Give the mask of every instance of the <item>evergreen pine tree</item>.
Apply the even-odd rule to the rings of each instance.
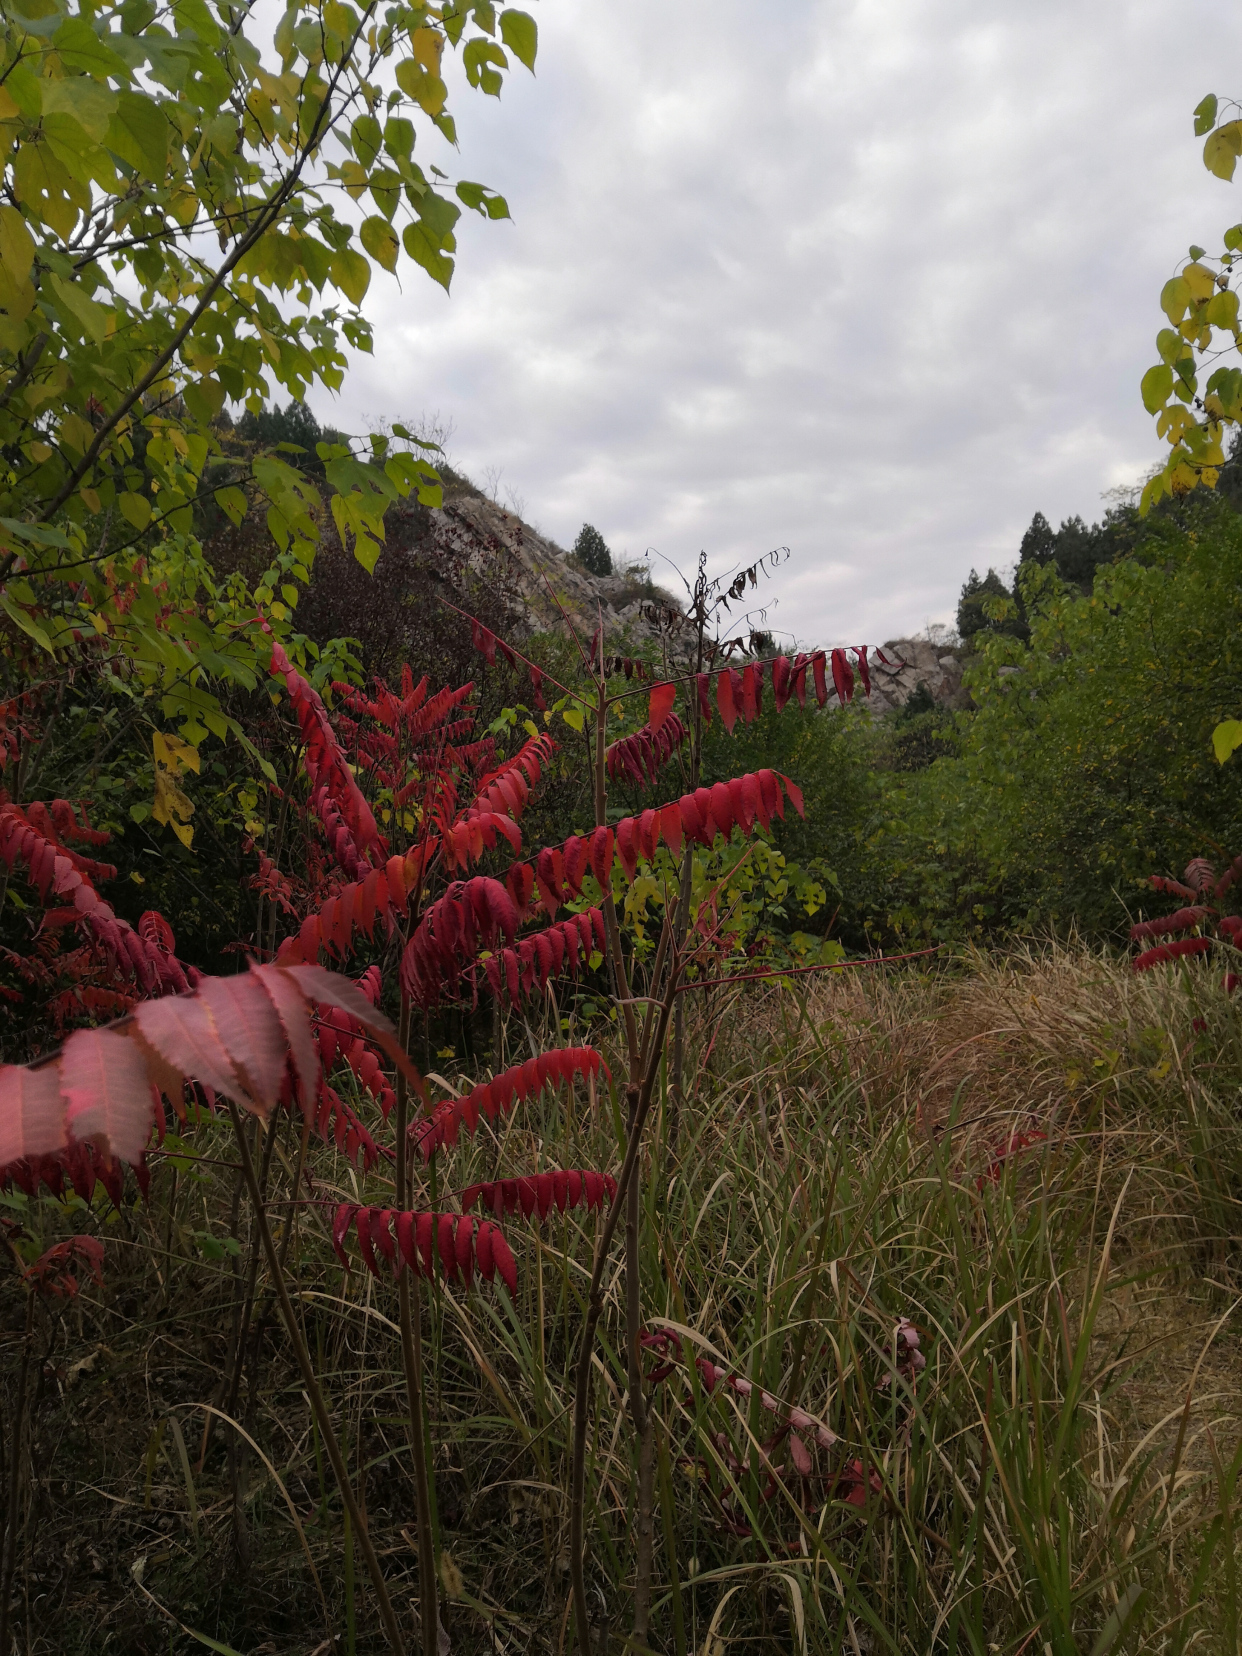
[[[590,573],[598,577],[610,576],[613,572],[612,554],[602,536],[596,528],[588,523],[584,523],[573,548],[574,554],[583,567]]]

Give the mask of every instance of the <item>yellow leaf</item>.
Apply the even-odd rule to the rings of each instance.
[[[1165,283],[1160,296],[1160,305],[1172,323],[1179,323],[1187,310],[1191,301],[1190,287],[1183,277],[1174,277]]]
[[[345,248],[334,254],[329,266],[329,274],[335,284],[354,305],[360,304],[367,291],[371,273],[369,264],[365,258],[353,249]]]
[[[0,262],[3,266],[6,277],[16,286],[24,284],[33,264],[35,253],[35,245],[21,213],[16,207],[4,206],[0,208]]]
[[[430,73],[438,75],[444,41],[439,32],[431,28],[423,27],[414,32],[411,42],[415,60]]]
[[[183,769],[200,773],[200,758],[198,749],[178,736],[157,731],[153,733],[153,752],[156,764],[165,768],[174,774]]]
[[[363,221],[360,232],[361,241],[367,254],[387,270],[392,271],[396,269],[400,245],[396,233],[386,219],[374,214]]]
[[[1214,175],[1227,181],[1232,180],[1238,156],[1242,153],[1242,122],[1235,120],[1221,126],[1209,134],[1204,145],[1204,164]]]
[[[398,85],[408,96],[431,116],[437,115],[442,111],[447,100],[447,87],[438,74],[430,71],[412,59],[404,59],[396,65],[395,75]]]
[[[97,491],[89,487],[81,487],[78,494],[93,515],[98,515],[102,509],[102,504]]]
[[[1213,747],[1218,763],[1223,764],[1238,747],[1242,745],[1242,721],[1230,719],[1222,722],[1214,730],[1212,736]]]
[[[1215,290],[1215,280],[1213,272],[1201,264],[1193,263],[1186,266],[1182,273],[1182,280],[1186,283],[1191,299],[1197,303],[1211,297]]]

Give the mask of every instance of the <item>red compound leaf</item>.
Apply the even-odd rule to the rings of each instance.
[[[588,1211],[602,1210],[606,1199],[610,1203],[616,1199],[616,1181],[611,1175],[590,1171],[572,1173],[548,1171],[524,1178],[508,1179],[475,1184],[461,1191],[462,1211],[468,1211],[479,1205],[499,1215],[520,1210],[527,1219],[537,1214],[540,1221],[546,1218],[554,1205],[562,1212],[573,1206],[585,1206]]]
[[[42,1293],[65,1298],[75,1297],[79,1288],[79,1278],[74,1274],[75,1268],[84,1268],[89,1278],[97,1284],[102,1284],[104,1248],[98,1239],[84,1235],[76,1235],[51,1246],[31,1265],[22,1271],[22,1281]]]
[[[493,991],[499,995],[507,988],[512,999],[543,991],[551,978],[565,973],[576,976],[580,966],[588,963],[591,953],[605,950],[605,933],[602,911],[593,907],[521,940],[516,946],[502,949],[486,962],[486,974]]]
[[[508,815],[489,810],[474,812],[444,830],[440,842],[445,865],[452,870],[463,870],[480,859],[485,852],[495,848],[498,836],[504,838],[516,854],[521,850],[521,833],[515,821]]]
[[[122,920],[94,888],[93,879],[114,877],[115,868],[85,859],[63,844],[59,835],[72,820],[72,809],[63,801],[54,801],[51,812],[41,805],[21,808],[9,802],[0,802],[0,859],[11,872],[21,865],[45,906],[56,896],[68,899],[72,907],[57,912],[57,918],[76,924],[103,953],[113,973],[122,980],[134,979],[144,994],[183,993],[189,986],[187,974],[171,952]],[[97,832],[75,825],[78,835]]]
[[[1192,902],[1199,894],[1198,890],[1170,878],[1156,875],[1149,878],[1148,883],[1156,890],[1182,897]]]
[[[402,1069],[422,1097],[422,1080],[398,1044],[391,1024],[354,985],[317,967],[265,965],[230,978],[201,978],[195,992],[145,1001],[120,1026],[75,1031],[55,1059],[34,1067],[0,1064],[0,1179],[32,1177],[29,1169],[49,1156],[71,1169],[89,1149],[103,1159],[95,1174],[102,1178],[113,1157],[137,1166],[150,1137],[161,1090],[181,1110],[183,1085],[192,1079],[266,1118],[289,1089],[311,1121],[323,1079],[312,1030],[312,1012],[324,1003],[352,1018]],[[350,1143],[348,1125],[336,1129],[339,1142]]]
[[[405,1212],[343,1204],[336,1211],[332,1228],[333,1246],[348,1270],[350,1261],[345,1247],[351,1227],[355,1232],[362,1261],[374,1277],[397,1276],[407,1267],[420,1277],[435,1278],[437,1261],[444,1280],[471,1286],[475,1270],[489,1283],[498,1275],[512,1298],[517,1299],[516,1263],[501,1230],[488,1220],[477,1225],[473,1215]]]
[[[1209,953],[1212,940],[1204,938],[1184,938],[1147,950],[1136,957],[1132,964],[1134,972],[1144,971],[1186,956]]]
[[[718,833],[728,837],[736,825],[749,835],[756,819],[766,831],[773,816],[784,816],[782,786],[799,815],[806,815],[802,793],[788,777],[766,769],[684,795],[679,802],[642,813],[639,818],[624,818],[616,825],[616,849],[628,878],[633,880],[640,855],[649,861],[659,840],[664,839],[676,856],[681,851],[682,837],[710,847]]]
[[[870,670],[868,660],[868,646],[853,647],[857,658],[858,673],[863,685],[864,693],[869,697],[871,692],[871,685]]]
[[[502,938],[515,939],[521,917],[510,891],[498,881],[478,875],[467,882],[456,882],[427,910],[403,954],[400,969],[402,990],[419,1005],[430,1007],[457,988],[463,964],[484,948],[494,948]]]
[[[350,1105],[330,1086],[325,1083],[321,1089],[315,1123],[316,1132],[324,1143],[333,1143],[352,1167],[361,1155],[363,1171],[369,1171],[379,1157],[379,1151],[372,1136]]]
[[[741,675],[734,669],[727,667],[717,675],[717,704],[719,713],[728,733],[732,735],[742,703],[742,684]]]
[[[669,712],[657,727],[644,726],[629,736],[620,739],[606,750],[606,763],[609,775],[614,779],[622,775],[640,786],[645,782],[653,783],[660,768],[684,742],[689,732],[677,715]]]
[[[364,861],[375,863],[387,852],[368,803],[358,787],[320,697],[292,665],[279,643],[273,639],[270,672],[282,677],[298,720],[304,748],[304,765],[312,787],[312,803],[344,872],[354,878],[361,872]]]
[[[1184,871],[1183,880],[1198,894],[1202,894],[1212,889],[1216,879],[1216,870],[1208,859],[1200,857],[1191,860]]]
[[[482,777],[471,808],[480,811],[490,811],[516,818],[520,816],[532,787],[539,781],[543,768],[549,764],[556,745],[549,734],[545,733],[528,740],[513,757]]]
[[[462,1125],[473,1135],[481,1116],[493,1122],[516,1103],[535,1097],[550,1086],[572,1082],[575,1076],[611,1075],[600,1054],[591,1047],[554,1049],[511,1068],[459,1098],[442,1101],[427,1119],[411,1124],[410,1137],[417,1143],[426,1162],[440,1147],[455,1145]]]
[[[1136,941],[1191,930],[1215,911],[1204,904],[1180,909],[1171,915],[1142,922],[1132,927],[1130,934],[1131,940]]]
[[[1007,1165],[1026,1150],[1041,1142],[1046,1142],[1046,1135],[1042,1130],[1033,1129],[1028,1131],[1015,1131],[993,1151],[984,1172],[976,1181],[977,1190],[982,1191],[986,1183],[999,1181]]]
[[[676,696],[676,686],[670,682],[661,682],[653,686],[650,693],[647,726],[653,734],[658,731],[665,721],[672,713]]]
[[[851,701],[854,693],[854,672],[843,649],[836,648],[831,651],[831,667],[834,685],[839,700],[843,705]]]

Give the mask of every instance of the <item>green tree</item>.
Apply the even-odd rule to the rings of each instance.
[[[1149,480],[1143,492],[1143,510],[1166,496],[1188,493],[1200,484],[1214,487],[1224,462],[1224,428],[1242,423],[1242,368],[1218,363],[1223,353],[1242,349],[1238,294],[1231,286],[1233,268],[1242,250],[1242,223],[1224,232],[1222,253],[1210,257],[1202,246],[1192,245],[1181,270],[1164,284],[1159,303],[1170,324],[1160,330],[1155,341],[1159,360],[1142,376],[1141,393],[1145,407],[1156,417],[1158,434],[1171,446],[1166,462]],[[1208,94],[1194,111],[1194,133],[1205,138],[1203,160],[1209,172],[1226,181],[1232,180],[1242,147],[1242,106],[1231,102],[1222,107],[1215,94]],[[1209,370],[1204,384],[1200,384],[1201,370]]]
[[[994,569],[990,568],[982,579],[973,567],[961,591],[957,612],[957,631],[964,645],[974,648],[978,634],[986,632],[998,633],[1007,636],[1025,636],[1025,626],[1012,593]]]
[[[583,567],[590,573],[598,577],[607,577],[613,574],[613,564],[611,552],[599,531],[589,523],[584,523],[573,548],[574,554]]]
[[[1214,765],[1207,740],[1222,711],[1242,701],[1242,518],[1223,510],[1203,517],[1189,533],[1164,519],[1162,556],[1124,559],[1097,572],[1093,593],[1084,596],[1060,578],[1054,566],[1029,562],[1018,574],[1031,639],[979,634],[979,655],[965,675],[977,709],[956,719],[960,753],[886,782],[882,829],[867,841],[871,881],[889,921],[900,933],[951,936],[1003,927],[1079,926],[1099,935],[1126,923],[1126,906],[1142,901],[1139,882],[1152,872],[1177,873],[1193,854],[1234,855],[1242,844],[1242,777]]]
[[[312,385],[334,392],[343,382],[347,348],[370,351],[372,332],[361,309],[374,264],[396,272],[404,259],[447,288],[454,268],[456,222],[465,207],[493,220],[509,215],[504,200],[483,185],[424,169],[413,157],[420,122],[456,141],[448,100],[449,63],[457,56],[469,86],[498,96],[511,56],[533,67],[537,26],[526,13],[480,0],[450,0],[438,7],[290,0],[269,34],[249,8],[199,0],[86,4],[81,0],[16,0],[4,9],[0,84],[0,607],[36,648],[56,654],[86,630],[106,639],[190,742],[233,728],[207,683],[256,680],[254,603],[282,630],[310,573],[322,515],[319,488],[288,450],[260,446],[242,472],[218,487],[219,417],[228,401],[259,418],[278,385],[298,404]],[[369,568],[379,555],[386,507],[405,495],[438,502],[437,476],[420,442],[394,426],[395,436],[316,444],[340,540]],[[194,507],[206,492],[236,522],[259,503],[274,541],[272,565],[252,593],[215,580],[194,535]]]

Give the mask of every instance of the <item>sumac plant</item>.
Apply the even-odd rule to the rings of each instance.
[[[407,667],[398,685],[336,686],[326,701],[269,633],[271,690],[288,712],[288,758],[263,845],[249,844],[259,914],[244,966],[234,976],[204,976],[178,961],[172,929],[156,914],[130,928],[97,891],[113,871],[90,857],[101,839],[75,804],[5,801],[0,808],[0,854],[11,879],[22,878],[54,927],[72,928],[124,1014],[101,1027],[83,1027],[30,1064],[0,1067],[0,1178],[27,1188],[116,1188],[124,1162],[146,1180],[145,1157],[166,1131],[166,1106],[184,1123],[213,1110],[227,1114],[274,1295],[394,1652],[405,1646],[289,1289],[245,1117],[269,1124],[283,1111],[335,1146],[350,1163],[391,1175],[392,1201],[332,1200],[331,1244],[345,1270],[363,1269],[397,1295],[416,1505],[422,1648],[435,1656],[439,1621],[420,1295],[486,1290],[517,1316],[525,1235],[556,1224],[594,1226],[594,1253],[575,1339],[568,1562],[574,1623],[583,1656],[591,1650],[584,1531],[593,1367],[618,1228],[623,1232],[625,1406],[635,1445],[633,1639],[646,1640],[651,1602],[657,1439],[642,1357],[648,1347],[639,1274],[641,1158],[679,998],[710,980],[734,903],[729,873],[694,890],[695,860],[732,845],[743,858],[803,796],[794,780],[767,768],[706,784],[699,777],[703,729],[715,717],[729,730],[758,716],[766,692],[790,716],[869,687],[867,648],[742,660],[733,645],[705,642],[713,591],[702,578],[691,609],[694,634],[653,664],[607,654],[603,633],[577,645],[582,673],[567,686],[475,622],[474,639],[485,661],[530,672],[536,708],[552,690],[563,698],[506,753],[494,731],[480,733],[474,683],[435,689]],[[609,1067],[596,1047],[563,1045],[536,1052],[460,1093],[436,1075],[422,1076],[409,1055],[446,1012],[491,1000],[497,1028],[571,992],[575,980],[611,1005],[622,1056]],[[548,1090],[579,1087],[596,1107],[607,1088],[619,1142],[616,1166],[509,1170],[503,1139],[517,1114]],[[593,822],[570,824],[555,844],[529,842],[527,806],[557,763],[556,713],[589,746]],[[827,1454],[831,1435],[793,1404],[771,1404],[797,1477],[811,1478],[810,1443]],[[659,937],[640,950],[626,919],[626,897],[638,881],[658,879],[664,898]],[[454,1158],[487,1127],[501,1142],[491,1176],[453,1192]],[[621,812],[609,796],[614,782],[651,800]],[[814,1476],[829,1489],[849,1473],[822,1469]],[[723,1389],[741,1397],[749,1383],[721,1374]]]
[[[1242,931],[1242,915],[1221,913],[1221,904],[1242,874],[1242,857],[1236,858],[1221,872],[1205,857],[1197,857],[1188,864],[1180,880],[1164,876],[1152,876],[1148,882],[1153,889],[1183,900],[1181,906],[1170,914],[1139,922],[1130,929],[1131,941],[1146,945],[1131,963],[1137,973],[1182,959],[1212,954],[1215,942],[1226,946],[1226,952],[1237,949]],[[1224,979],[1225,991],[1232,992],[1240,981],[1237,972],[1227,968]]]

